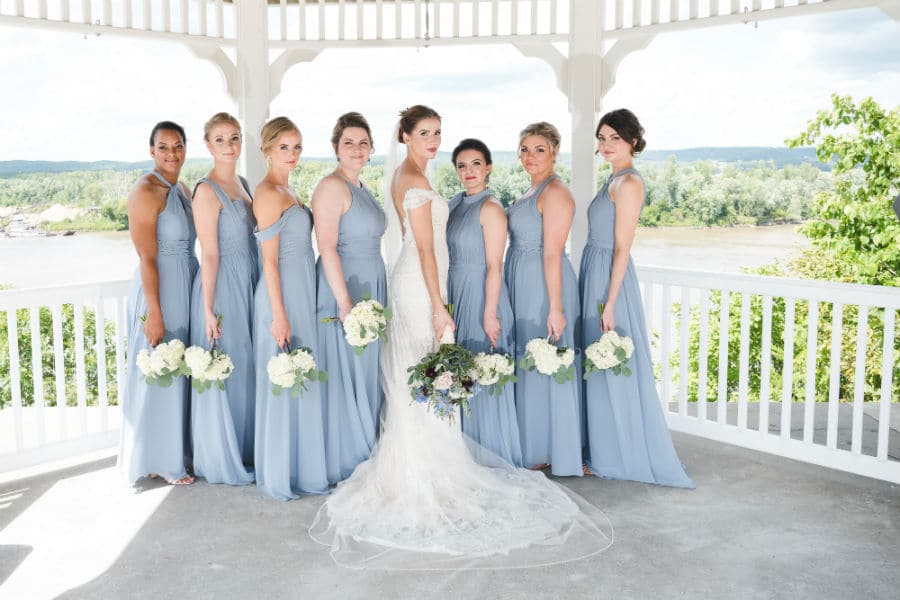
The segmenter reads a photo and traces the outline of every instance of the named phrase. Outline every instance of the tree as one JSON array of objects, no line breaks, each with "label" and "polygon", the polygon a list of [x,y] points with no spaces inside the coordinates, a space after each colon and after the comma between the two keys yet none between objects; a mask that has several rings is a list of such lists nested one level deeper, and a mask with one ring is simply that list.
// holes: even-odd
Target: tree
[{"label": "tree", "polygon": [[[818,158],[823,162],[834,161],[834,188],[820,193],[814,199],[812,219],[800,229],[812,241],[814,248],[799,261],[798,269],[806,275],[876,285],[900,286],[900,224],[891,206],[900,184],[900,107],[889,110],[883,109],[870,97],[856,105],[850,97],[832,95],[832,109],[820,111],[802,134],[785,142],[791,147],[815,144]],[[825,272],[804,269],[817,263],[827,262],[835,268]]]}]

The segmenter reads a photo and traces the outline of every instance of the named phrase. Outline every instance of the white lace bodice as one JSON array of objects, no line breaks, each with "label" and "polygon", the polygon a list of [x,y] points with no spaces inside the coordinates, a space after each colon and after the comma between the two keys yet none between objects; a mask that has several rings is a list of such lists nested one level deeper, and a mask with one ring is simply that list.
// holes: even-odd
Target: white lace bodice
[{"label": "white lace bodice", "polygon": [[430,203],[433,232],[433,246],[438,269],[441,296],[446,302],[447,292],[447,278],[449,266],[449,254],[446,241],[446,226],[449,215],[449,209],[447,201],[434,191],[420,188],[411,188],[406,192],[403,202],[404,213],[403,226],[404,234],[401,252],[392,272],[391,281],[395,281],[400,285],[390,285],[388,289],[402,289],[405,296],[409,294],[408,284],[424,290],[427,307],[431,308],[421,272],[421,266],[413,232],[409,222],[409,212]]}]

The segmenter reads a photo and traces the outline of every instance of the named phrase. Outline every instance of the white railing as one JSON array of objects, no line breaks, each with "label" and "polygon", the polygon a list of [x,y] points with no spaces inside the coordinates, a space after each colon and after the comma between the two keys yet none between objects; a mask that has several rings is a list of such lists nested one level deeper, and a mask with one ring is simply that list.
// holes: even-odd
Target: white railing
[{"label": "white railing", "polygon": [[[596,0],[270,0],[266,3],[257,0],[258,10],[267,10],[268,39],[273,47],[312,47],[363,46],[471,42],[505,42],[526,37],[539,37],[549,41],[568,41],[572,10],[578,12],[579,4]],[[194,43],[235,44],[237,11],[235,2],[222,0],[0,0],[0,22],[35,25],[95,33],[124,33],[180,39]],[[697,26],[701,22],[717,24],[746,22],[823,10],[835,10],[876,5],[880,0],[604,0],[601,27],[611,38],[658,33]]]},{"label": "white railing", "polygon": [[[637,271],[643,287],[645,313],[659,337],[655,347],[661,400],[672,429],[838,469],[900,483],[900,432],[892,431],[891,420],[900,421],[895,392],[898,367],[896,317],[900,304],[900,288],[857,285],[744,275],[733,275],[644,266]],[[707,386],[695,382],[709,382],[715,397],[710,397]],[[876,365],[869,356],[882,356]]]},{"label": "white railing", "polygon": [[124,372],[126,344],[125,308],[129,281],[101,283],[0,292],[0,318],[6,326],[6,339],[0,339],[7,350],[8,364],[0,364],[0,392],[8,403],[0,412],[0,472],[59,458],[93,449],[114,445],[118,438],[120,411],[109,402],[122,397],[124,379],[117,375]]},{"label": "white railing", "polygon": [[[645,311],[654,334],[654,350],[661,398],[671,429],[838,469],[900,483],[900,436],[890,424],[900,420],[900,412],[894,392],[898,368],[896,314],[900,307],[900,289],[642,266],[637,270],[643,287]],[[0,342],[9,349],[9,374],[0,363],[0,383],[8,376],[9,406],[0,410],[0,472],[117,443],[120,414],[109,398],[121,398],[125,357],[125,299],[129,281],[107,283],[0,292],[0,316],[10,334]],[[26,359],[18,341],[42,349]],[[89,336],[85,333],[95,321],[106,324]],[[22,380],[29,379],[33,393],[25,397]],[[869,356],[881,352],[880,362],[874,365]]]}]

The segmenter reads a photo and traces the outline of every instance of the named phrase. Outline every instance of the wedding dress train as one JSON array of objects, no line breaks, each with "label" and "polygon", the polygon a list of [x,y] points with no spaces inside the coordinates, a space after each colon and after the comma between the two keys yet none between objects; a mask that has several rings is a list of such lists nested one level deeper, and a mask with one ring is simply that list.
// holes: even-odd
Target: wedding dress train
[{"label": "wedding dress train", "polygon": [[[400,254],[389,277],[388,302],[393,311],[380,358],[385,401],[381,435],[372,455],[335,489],[322,506],[309,532],[313,539],[329,546],[336,562],[348,567],[408,570],[431,569],[527,567],[569,561],[600,552],[612,544],[612,529],[602,512],[539,472],[514,467],[463,436],[457,417],[452,424],[435,416],[425,405],[411,402],[407,369],[437,347],[432,326],[432,307],[422,273],[415,240],[407,219]],[[403,202],[406,213],[430,202],[441,295],[445,299],[449,260],[445,232],[448,215],[448,203],[432,190],[410,189]]]}]

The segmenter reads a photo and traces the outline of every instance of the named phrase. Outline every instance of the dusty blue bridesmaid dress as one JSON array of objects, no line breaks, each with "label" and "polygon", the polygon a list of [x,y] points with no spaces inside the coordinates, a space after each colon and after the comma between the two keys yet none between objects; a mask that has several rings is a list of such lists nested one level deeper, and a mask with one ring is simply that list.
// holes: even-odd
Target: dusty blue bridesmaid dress
[{"label": "dusty blue bridesmaid dress", "polygon": [[[615,329],[618,334],[632,338],[635,348],[628,365],[632,372],[631,376],[615,375],[609,371],[591,374],[584,385],[588,439],[586,460],[592,472],[602,477],[688,488],[694,487],[675,451],[656,389],[641,296],[633,262],[629,256],[628,265],[615,306]],[[598,303],[607,301],[614,252],[616,207],[609,197],[608,188],[614,178],[630,173],[640,176],[634,168],[627,168],[613,174],[588,207],[589,234],[580,265],[580,286],[583,315],[581,338],[584,347],[601,337]]]},{"label": "dusty blue bridesmaid dress", "polygon": [[[281,352],[270,331],[273,315],[264,273],[261,273],[255,295],[253,340],[255,349],[256,378],[255,470],[257,485],[261,491],[277,499],[286,500],[295,498],[300,494],[322,494],[328,492],[320,383],[309,382],[303,396],[293,397],[288,390],[275,395],[266,369],[270,358]],[[312,216],[308,209],[299,205],[292,205],[270,226],[255,233],[261,243],[278,236],[278,257],[282,299],[291,329],[290,346],[295,349],[301,346],[310,348],[318,363],[315,304],[316,300],[315,268],[311,240]]]},{"label": "dusty blue bridesmaid dress", "polygon": [[[243,485],[252,483],[255,389],[255,367],[252,341],[254,292],[258,277],[257,245],[253,232],[255,221],[249,205],[240,198],[230,199],[219,185],[205,177],[197,183],[207,183],[223,205],[218,217],[217,236],[219,256],[214,299],[214,312],[222,317],[221,334],[217,347],[231,358],[235,368],[220,391],[215,385],[202,393],[192,390],[191,397],[193,455],[194,473],[212,483]],[[191,328],[191,344],[207,348],[210,344],[206,337],[202,279],[202,273],[198,272],[193,281]],[[249,194],[249,187],[242,177],[241,182]]]},{"label": "dusty blue bridesmaid dress", "polygon": [[[576,374],[573,380],[560,385],[552,377],[518,368],[516,372],[515,396],[524,465],[529,466],[550,463],[552,474],[560,476],[582,476],[582,446],[580,356],[576,349]],[[532,338],[546,338],[549,301],[543,263],[543,219],[535,203],[545,188],[558,175],[553,175],[508,208],[510,243],[506,254],[505,275],[515,321],[514,331],[517,362],[524,355],[526,345]],[[567,255],[562,255],[562,300],[566,325],[558,345],[575,349],[575,333],[580,324],[580,309],[575,272]]]},{"label": "dusty blue bridesmaid dress", "polygon": [[[487,271],[483,234],[480,222],[480,212],[483,205],[493,193],[489,189],[469,197],[462,192],[451,200],[447,232],[447,240],[450,258],[448,284],[448,300],[453,304],[457,343],[474,352],[491,352],[491,345],[483,326],[485,302],[485,279]],[[470,400],[470,413],[462,415],[462,429],[467,436],[509,463],[519,467],[523,466],[521,446],[514,397],[514,384],[508,383],[499,394],[490,395],[486,389],[481,389]],[[501,328],[496,351],[514,355],[513,321],[512,311],[505,282],[501,281],[500,296],[496,312]]]},{"label": "dusty blue bridesmaid dress", "polygon": [[[143,476],[154,473],[168,480],[176,480],[187,476],[186,461],[190,460],[188,432],[190,385],[185,377],[176,377],[170,387],[147,385],[135,363],[137,355],[141,349],[152,350],[143,332],[142,318],[147,312],[139,265],[133,277],[127,305],[127,318],[129,323],[125,392],[122,401],[122,424],[118,465],[129,482],[133,483]],[[163,342],[178,338],[187,345],[189,340],[191,285],[198,268],[194,247],[196,237],[190,202],[177,184],[173,186],[154,170],[151,174],[169,188],[164,209],[157,219],[157,262],[159,277],[159,299],[165,328]]]},{"label": "dusty blue bridesmaid dress", "polygon": [[[320,368],[328,372],[328,379],[321,387],[325,428],[325,444],[328,481],[334,484],[348,477],[359,463],[368,458],[375,443],[383,397],[380,381],[379,361],[380,341],[370,344],[361,355],[356,355],[346,340],[340,321],[325,323],[318,321]],[[367,295],[384,305],[386,301],[386,273],[380,250],[380,242],[386,226],[385,214],[368,189],[361,185],[357,186],[344,179],[351,192],[351,206],[340,219],[337,248],[347,289],[352,302],[356,303]],[[338,306],[319,259],[317,266],[317,318],[338,317]]]}]

